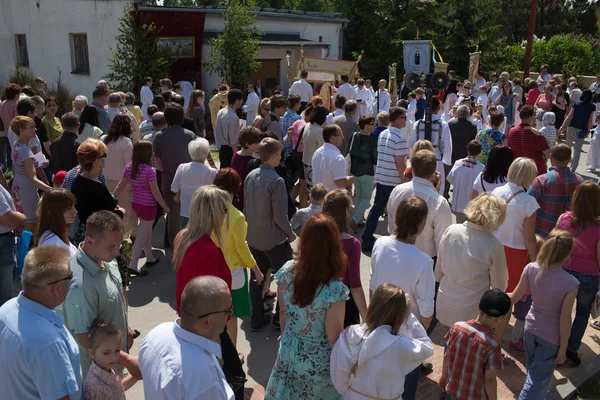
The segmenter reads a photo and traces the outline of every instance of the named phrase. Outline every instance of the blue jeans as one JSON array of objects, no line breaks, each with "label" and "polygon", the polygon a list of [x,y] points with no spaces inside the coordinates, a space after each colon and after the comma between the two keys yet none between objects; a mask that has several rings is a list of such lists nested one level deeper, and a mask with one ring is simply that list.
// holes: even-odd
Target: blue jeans
[{"label": "blue jeans", "polygon": [[376,230],[379,219],[383,214],[391,193],[395,186],[388,186],[377,183],[376,186],[376,192],[373,205],[367,217],[365,229],[362,236],[362,248],[368,250],[372,249],[375,242],[374,234]]},{"label": "blue jeans", "polygon": [[525,331],[524,336],[524,345],[526,354],[527,374],[525,383],[518,400],[535,400],[544,399],[548,390],[556,365],[553,360],[557,355],[559,345],[554,344],[542,339],[537,336]]},{"label": "blue jeans", "polygon": [[12,232],[11,234],[0,236],[0,306],[13,297],[14,289],[14,274],[16,265],[15,250],[15,238]]},{"label": "blue jeans", "polygon": [[567,269],[566,271],[577,279],[580,283],[576,300],[576,314],[573,322],[570,336],[567,348],[568,351],[575,353],[577,352],[581,344],[582,338],[587,327],[592,305],[595,300],[595,295],[598,290],[600,277],[598,276],[589,275]]},{"label": "blue jeans", "polygon": [[373,186],[374,176],[368,175],[364,175],[362,176],[354,176],[354,185],[356,189],[356,195],[354,203],[355,209],[355,213],[353,219],[356,223],[358,223],[363,220],[365,211],[369,208],[370,203],[373,191]]},{"label": "blue jeans", "polygon": [[418,383],[421,372],[421,365],[420,365],[412,371],[408,373],[405,377],[404,391],[402,395],[402,400],[416,400],[416,394],[418,387]]}]

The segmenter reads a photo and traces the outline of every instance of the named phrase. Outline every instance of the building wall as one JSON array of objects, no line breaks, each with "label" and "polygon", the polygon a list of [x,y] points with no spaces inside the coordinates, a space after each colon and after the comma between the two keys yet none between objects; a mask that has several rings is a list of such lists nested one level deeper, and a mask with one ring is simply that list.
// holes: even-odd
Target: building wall
[{"label": "building wall", "polygon": [[[6,56],[0,64],[0,85],[6,84],[9,76],[13,72],[15,63],[15,34],[26,34],[30,68],[34,75],[44,77],[50,86],[55,85],[58,78],[58,68],[62,73],[62,82],[71,88],[72,94],[85,94],[91,101],[91,93],[99,80],[108,73],[108,61],[111,55],[110,48],[116,46],[115,35],[118,31],[119,19],[127,0],[2,0],[0,8],[0,54]],[[89,74],[71,74],[70,33],[87,33],[87,39],[90,70]]]}]

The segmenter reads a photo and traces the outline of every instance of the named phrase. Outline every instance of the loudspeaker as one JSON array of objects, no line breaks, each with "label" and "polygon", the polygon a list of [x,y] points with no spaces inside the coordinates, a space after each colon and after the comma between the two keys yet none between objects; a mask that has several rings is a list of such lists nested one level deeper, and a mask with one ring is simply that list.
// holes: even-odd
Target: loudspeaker
[{"label": "loudspeaker", "polygon": [[407,88],[412,91],[420,87],[421,79],[421,77],[416,73],[411,73],[407,74],[405,79],[404,82]]},{"label": "loudspeaker", "polygon": [[449,76],[444,72],[437,72],[433,74],[431,81],[431,87],[436,90],[443,90],[448,86],[449,82]]}]

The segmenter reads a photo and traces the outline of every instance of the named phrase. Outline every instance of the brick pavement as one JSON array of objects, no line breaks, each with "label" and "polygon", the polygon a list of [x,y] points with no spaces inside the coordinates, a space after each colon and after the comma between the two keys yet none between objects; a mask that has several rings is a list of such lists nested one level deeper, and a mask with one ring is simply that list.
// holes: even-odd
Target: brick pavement
[{"label": "brick pavement", "polygon": [[[134,344],[131,354],[136,354],[142,339],[152,328],[161,323],[175,320],[175,275],[162,250],[162,236],[163,222],[155,229],[154,242],[156,255],[163,258],[160,263],[152,268],[148,276],[134,279],[129,295],[130,313],[130,325],[141,331],[142,335]],[[246,356],[245,370],[248,376],[246,398],[254,400],[263,399],[266,384],[277,354],[279,332],[268,326],[256,333],[249,332],[249,319],[241,319],[238,337],[238,350]],[[508,345],[513,322],[511,322],[503,341],[503,352],[505,356],[504,369],[498,375],[498,399],[505,400],[517,398],[525,380],[524,354],[510,349]],[[432,335],[435,351],[434,356],[429,360],[434,366],[434,372],[428,376],[422,377],[419,384],[417,399],[439,399],[441,392],[437,383],[442,363],[444,327],[438,325]],[[588,327],[580,352],[584,364],[591,361],[600,351],[600,332]],[[573,374],[578,373],[578,369],[567,366],[560,366],[555,372],[552,386],[564,382]],[[363,254],[361,260],[361,276],[364,289],[368,291],[370,259],[369,254]],[[131,400],[143,400],[143,388],[140,382],[127,392],[127,398]],[[585,163],[583,160],[578,171],[587,179],[598,179],[597,175],[585,172]],[[377,234],[385,234],[386,224],[382,219],[379,224]],[[586,154],[588,148],[587,144],[583,147]]]}]

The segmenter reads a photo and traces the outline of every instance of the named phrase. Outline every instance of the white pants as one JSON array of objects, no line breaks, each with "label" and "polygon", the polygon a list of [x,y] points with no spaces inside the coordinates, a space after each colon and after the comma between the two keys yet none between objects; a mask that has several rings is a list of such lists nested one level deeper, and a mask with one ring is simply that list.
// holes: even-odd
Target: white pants
[{"label": "white pants", "polygon": [[445,184],[445,174],[444,165],[443,161],[437,161],[436,166],[436,172],[440,173],[441,180],[439,192],[440,194],[444,194]]}]

